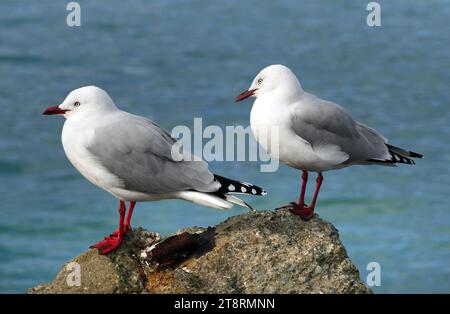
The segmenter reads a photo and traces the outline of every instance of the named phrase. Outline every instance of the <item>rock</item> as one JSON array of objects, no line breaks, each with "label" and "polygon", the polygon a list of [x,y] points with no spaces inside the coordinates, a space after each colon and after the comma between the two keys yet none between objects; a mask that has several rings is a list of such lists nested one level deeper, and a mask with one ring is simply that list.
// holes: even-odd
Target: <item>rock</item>
[{"label": "rock", "polygon": [[[91,249],[63,265],[63,266],[53,282],[45,285],[40,285],[29,290],[29,293],[139,293],[146,292],[145,287],[146,279],[138,252],[151,245],[160,239],[159,235],[155,233],[149,232],[141,228],[137,228],[128,234],[123,244],[120,249],[108,255],[102,255],[98,254],[97,249]],[[73,265],[74,262],[80,264],[80,286],[67,283],[68,278],[72,278],[73,268],[66,265]]]},{"label": "rock", "polygon": [[360,279],[358,271],[349,258],[344,247],[339,239],[338,232],[332,225],[315,215],[313,219],[307,222],[292,214],[285,207],[274,211],[264,211],[252,212],[232,217],[212,228],[205,229],[196,227],[180,230],[177,235],[160,242],[157,234],[138,228],[128,233],[121,248],[112,254],[105,256],[99,255],[96,250],[92,249],[70,261],[79,263],[81,270],[81,286],[68,286],[67,280],[70,269],[66,271],[66,263],[53,282],[30,289],[29,293],[372,293]]}]

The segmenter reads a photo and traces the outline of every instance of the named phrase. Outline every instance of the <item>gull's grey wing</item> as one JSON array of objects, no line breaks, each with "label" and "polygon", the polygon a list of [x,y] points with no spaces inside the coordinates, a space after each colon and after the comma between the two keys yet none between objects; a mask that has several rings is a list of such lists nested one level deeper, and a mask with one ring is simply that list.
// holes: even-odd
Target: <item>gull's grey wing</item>
[{"label": "gull's grey wing", "polygon": [[172,157],[172,145],[177,142],[162,129],[151,121],[145,118],[124,112],[119,112],[108,118],[107,122],[96,126],[94,135],[87,148],[100,163],[109,171],[115,175],[122,181],[124,189],[144,193],[153,194],[166,193],[185,190],[195,190],[205,192],[215,192],[221,185],[215,181],[214,176],[208,169],[207,163],[201,160],[187,160],[175,161]]},{"label": "gull's grey wing", "polygon": [[386,158],[389,154],[386,146],[387,140],[374,130],[354,120],[350,114],[343,108],[335,103],[323,100],[311,94],[305,93],[300,101],[292,105],[291,109],[292,119],[292,128],[297,135],[309,143],[314,151],[324,152],[326,156],[330,154],[330,147],[334,152],[334,156],[336,164],[345,163],[364,162],[370,159]]}]

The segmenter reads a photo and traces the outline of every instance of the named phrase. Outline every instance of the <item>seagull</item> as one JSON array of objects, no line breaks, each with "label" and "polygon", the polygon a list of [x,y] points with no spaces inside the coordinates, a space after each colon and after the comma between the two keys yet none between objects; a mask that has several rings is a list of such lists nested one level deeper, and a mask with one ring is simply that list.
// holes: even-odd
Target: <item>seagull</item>
[{"label": "seagull", "polygon": [[[303,90],[299,81],[293,72],[287,67],[283,65],[270,65],[262,70],[254,79],[249,89],[238,95],[234,101],[238,102],[250,97],[257,97],[251,109],[250,120],[252,132],[261,146],[270,153],[270,138],[265,136],[270,128],[276,128],[278,135],[278,156],[279,160],[291,167],[302,170],[302,182],[299,200],[298,204],[292,202],[291,212],[306,220],[312,219],[317,198],[323,179],[323,172],[356,165],[373,165],[394,166],[398,163],[407,164],[414,164],[413,158],[424,158],[421,154],[406,150],[389,144],[386,138],[373,129],[353,119],[350,113],[340,106],[330,101],[324,100]],[[309,171],[317,173],[316,188],[309,208],[305,202],[305,193]]]},{"label": "seagull", "polygon": [[[52,106],[44,111],[43,115],[61,115],[66,118],[61,137],[66,156],[73,165],[88,181],[112,194],[119,200],[119,229],[91,247],[97,248],[100,254],[106,254],[115,250],[120,246],[124,236],[130,229],[130,222],[136,202],[169,199],[181,199],[202,205],[220,209],[229,209],[235,204],[252,209],[247,203],[228,193],[237,193],[255,195],[265,195],[266,191],[252,184],[229,179],[215,174],[208,170],[208,164],[198,157],[182,151],[178,142],[151,120],[118,109],[109,95],[103,89],[93,86],[87,86],[72,91],[60,105]],[[130,202],[127,217],[126,201]]]}]

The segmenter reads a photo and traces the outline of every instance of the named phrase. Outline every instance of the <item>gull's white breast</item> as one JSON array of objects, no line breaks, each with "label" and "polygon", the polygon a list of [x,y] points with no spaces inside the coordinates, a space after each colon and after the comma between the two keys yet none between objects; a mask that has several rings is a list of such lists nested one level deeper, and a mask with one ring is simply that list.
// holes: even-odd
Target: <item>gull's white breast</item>
[{"label": "gull's white breast", "polygon": [[61,139],[66,156],[76,169],[88,180],[95,185],[113,194],[113,189],[121,188],[123,185],[118,177],[111,173],[101,165],[99,161],[91,154],[87,148],[89,146],[95,135],[95,128],[89,126],[87,122],[67,120],[66,121],[63,128]]},{"label": "gull's white breast", "polygon": [[299,169],[311,171],[323,171],[326,166],[313,150],[309,143],[294,132],[292,126],[292,118],[289,106],[269,97],[258,97],[253,105],[250,116],[250,122],[252,131],[256,139],[265,150],[270,153],[272,157],[277,158],[270,150],[270,144],[274,145],[274,143],[270,143],[267,136],[269,130],[275,130],[278,134],[278,159],[289,166]]}]

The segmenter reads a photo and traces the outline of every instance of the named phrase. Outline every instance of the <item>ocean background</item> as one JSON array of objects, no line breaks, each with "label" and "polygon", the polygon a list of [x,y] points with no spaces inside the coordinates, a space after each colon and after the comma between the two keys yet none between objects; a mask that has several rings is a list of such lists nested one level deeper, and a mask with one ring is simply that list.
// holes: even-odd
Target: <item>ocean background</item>
[{"label": "ocean background", "polygon": [[[66,1],[32,1],[2,0],[0,6],[0,292],[24,293],[29,288],[53,279],[63,263],[81,253],[115,229],[118,220],[116,200],[109,194],[93,186],[76,171],[65,157],[60,140],[63,118],[42,116],[42,112],[48,106],[61,103],[68,93],[77,87],[94,84],[104,88],[122,109],[152,118],[169,131],[176,125],[192,126],[194,117],[203,117],[203,125],[248,125],[251,101],[234,104],[234,97],[249,86],[254,76],[265,66],[275,63],[287,64],[298,76],[305,90],[343,105],[360,121],[373,127],[389,138],[392,144],[411,149],[425,155],[415,166],[387,167],[354,167],[326,173],[317,208],[319,215],[336,226],[351,258],[357,266],[364,281],[368,273],[366,265],[373,260],[381,265],[381,287],[372,287],[376,293],[450,292],[450,122],[450,34],[448,30],[450,6],[447,0],[381,1],[381,27],[367,27],[366,1],[296,1],[167,1],[81,1],[81,27],[66,26]],[[236,207],[228,211],[220,211],[180,201],[139,203],[132,223],[167,235],[185,226],[209,226],[246,211]],[[270,192],[266,198],[245,198],[258,209],[271,209],[298,199],[300,172],[282,165],[277,173],[260,173],[260,162],[211,162],[210,167],[214,172],[258,184]],[[309,198],[313,191],[310,183]]]}]

